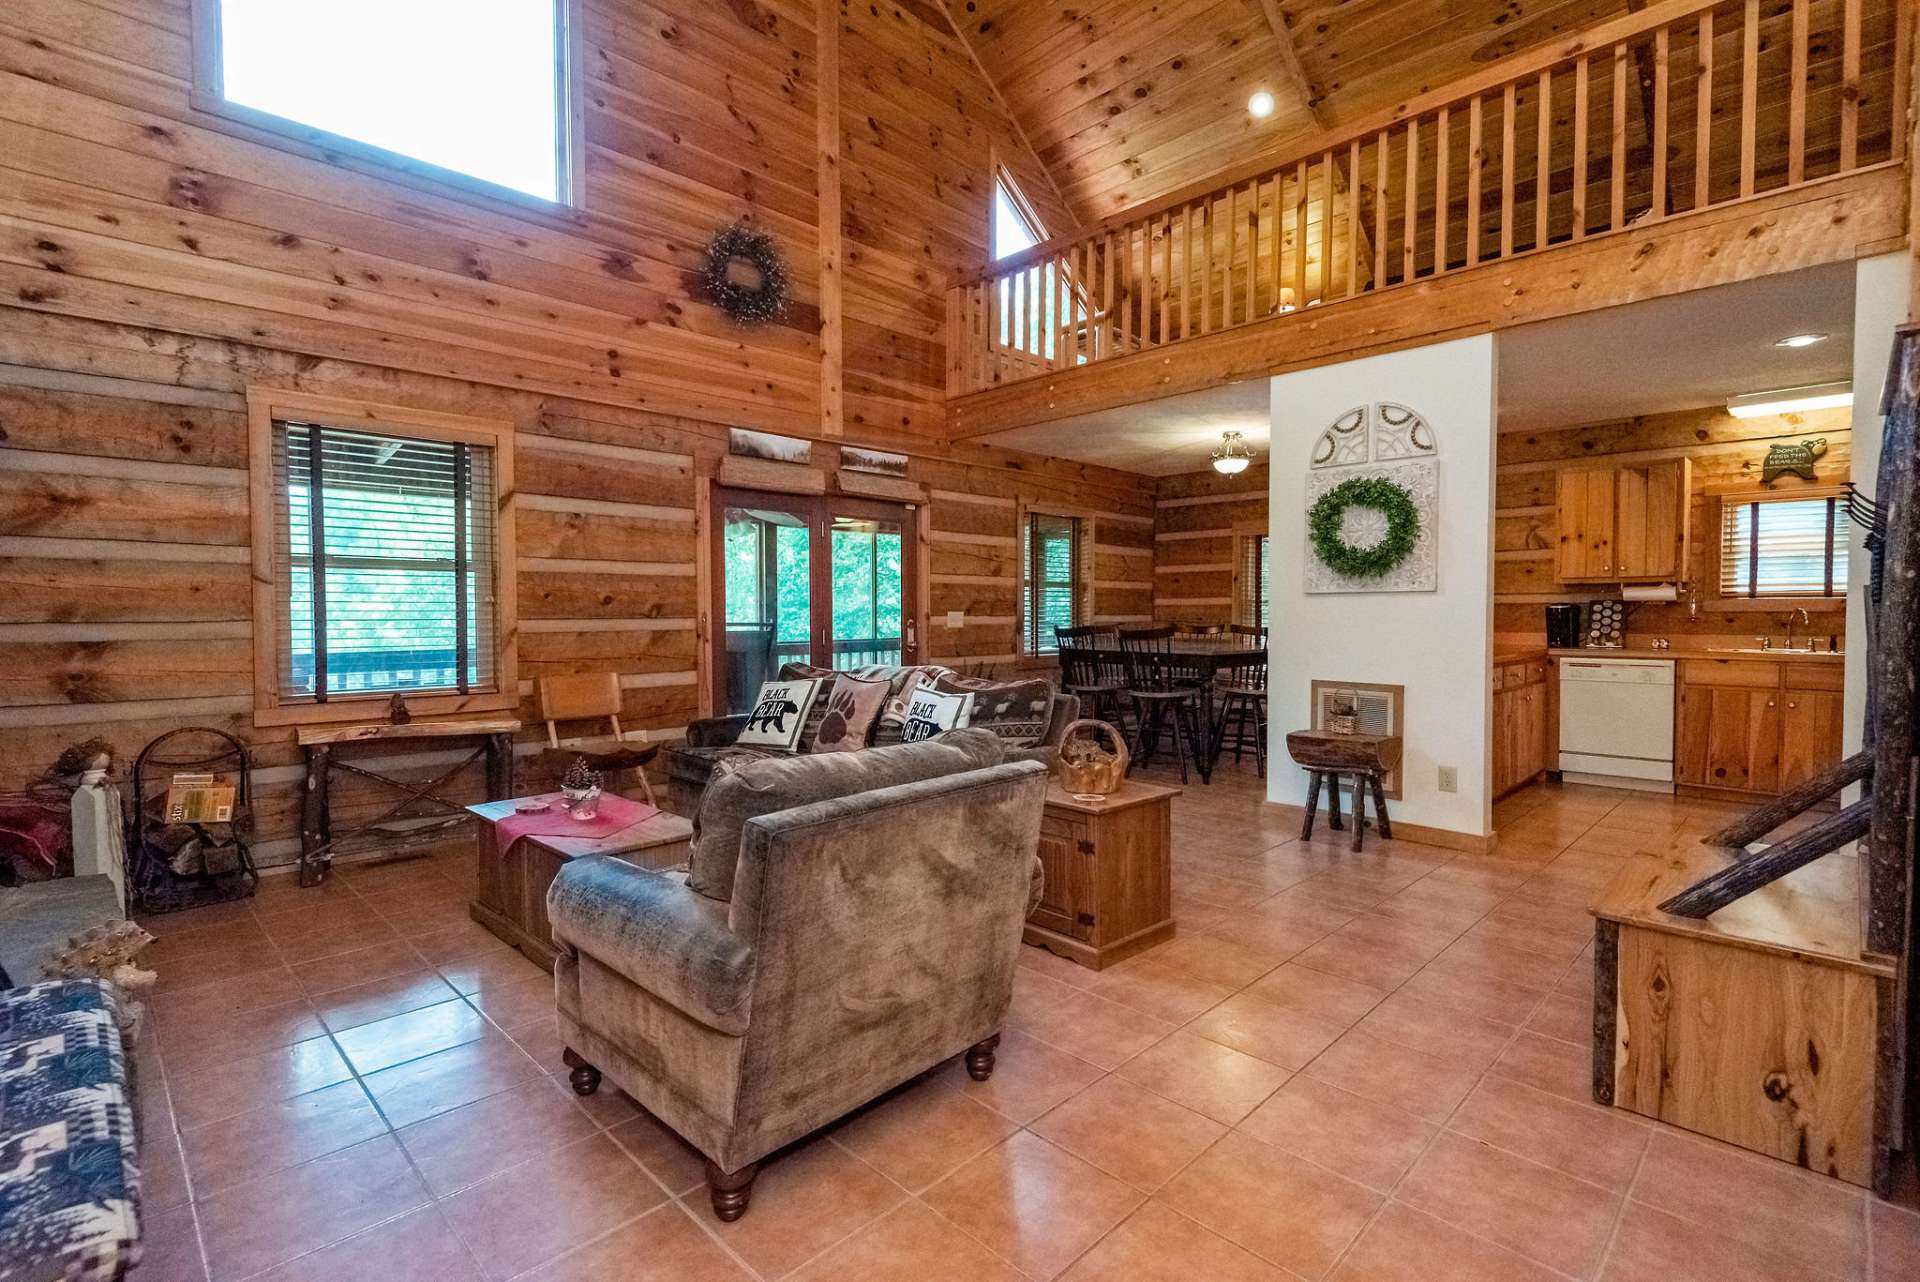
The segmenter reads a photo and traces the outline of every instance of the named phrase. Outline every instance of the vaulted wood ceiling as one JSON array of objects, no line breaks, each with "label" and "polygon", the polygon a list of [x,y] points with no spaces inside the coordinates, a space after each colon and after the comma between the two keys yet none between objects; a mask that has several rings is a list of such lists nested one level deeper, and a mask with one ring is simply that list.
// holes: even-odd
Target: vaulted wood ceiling
[{"label": "vaulted wood ceiling", "polygon": [[[1087,222],[1179,188],[1315,129],[1348,121],[1459,77],[1481,64],[1638,7],[1625,0],[1311,0],[949,0],[955,21],[1080,220]],[[1266,120],[1254,120],[1245,109],[1250,94],[1265,87],[1275,95],[1279,109]]]}]

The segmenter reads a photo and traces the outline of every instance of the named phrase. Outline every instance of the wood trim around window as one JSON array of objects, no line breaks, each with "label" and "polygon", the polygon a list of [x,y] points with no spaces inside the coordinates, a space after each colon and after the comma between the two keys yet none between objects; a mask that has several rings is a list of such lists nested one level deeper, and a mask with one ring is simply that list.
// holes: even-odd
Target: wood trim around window
[{"label": "wood trim around window", "polygon": [[288,418],[425,439],[462,442],[493,448],[497,496],[495,566],[495,677],[493,689],[465,693],[408,695],[406,705],[416,715],[442,715],[515,710],[520,704],[517,663],[517,566],[515,521],[514,424],[508,422],[265,387],[248,387],[249,482],[253,591],[254,722],[258,726],[297,725],[383,718],[391,693],[337,697],[324,702],[281,702],[278,684],[278,643],[286,624],[281,612],[279,568],[275,563],[277,496],[274,491],[273,430],[274,421]]},{"label": "wood trim around window", "polygon": [[190,25],[192,82],[188,101],[193,110],[227,126],[224,131],[327,163],[482,204],[504,204],[517,213],[541,215],[572,228],[585,222],[585,72],[582,0],[555,0],[555,51],[559,61],[556,112],[556,171],[562,190],[554,201],[349,137],[230,101],[224,95],[221,50],[220,0],[191,0]]},{"label": "wood trim around window", "polygon": [[1053,652],[1041,652],[1028,648],[1027,605],[1025,588],[1028,569],[1028,519],[1034,514],[1074,519],[1079,522],[1080,555],[1076,567],[1076,626],[1094,621],[1097,613],[1095,588],[1096,550],[1099,514],[1093,510],[1055,503],[1030,501],[1023,498],[1016,502],[1016,555],[1021,566],[1015,585],[1016,654],[1023,660],[1036,660],[1044,664],[1053,663],[1056,657]]},{"label": "wood trim around window", "polygon": [[[1270,538],[1270,528],[1265,519],[1235,523],[1232,528],[1231,553],[1232,602],[1230,623],[1245,625],[1249,622],[1246,609],[1253,586],[1246,582],[1243,571],[1246,566],[1246,545],[1249,540],[1260,538]],[[1251,619],[1253,625],[1270,626],[1266,618]]]},{"label": "wood trim around window", "polygon": [[1842,509],[1836,516],[1835,545],[1850,538],[1852,526],[1843,509],[1847,488],[1843,485],[1809,484],[1788,491],[1750,486],[1711,490],[1712,518],[1710,529],[1708,580],[1711,587],[1709,608],[1724,612],[1780,613],[1802,607],[1845,610],[1850,590],[1845,583],[1837,583],[1834,596],[1814,594],[1749,597],[1741,593],[1729,595],[1722,579],[1721,539],[1728,505],[1741,506],[1757,501],[1802,501],[1840,499]]}]

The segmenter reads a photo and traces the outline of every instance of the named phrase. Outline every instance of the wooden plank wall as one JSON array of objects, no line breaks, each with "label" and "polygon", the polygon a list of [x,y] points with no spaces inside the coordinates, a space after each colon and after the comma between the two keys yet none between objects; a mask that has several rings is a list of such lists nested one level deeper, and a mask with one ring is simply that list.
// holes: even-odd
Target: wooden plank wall
[{"label": "wooden plank wall", "polygon": [[[1846,410],[1739,420],[1717,408],[1647,416],[1548,431],[1501,434],[1497,444],[1495,555],[1495,630],[1502,640],[1540,640],[1544,635],[1543,604],[1558,601],[1586,601],[1605,594],[1584,585],[1561,587],[1555,580],[1554,471],[1569,462],[1610,459],[1623,463],[1690,457],[1693,462],[1690,581],[1699,586],[1699,613],[1691,616],[1687,603],[1640,603],[1628,616],[1629,640],[1667,636],[1677,649],[1750,642],[1763,632],[1778,636],[1786,608],[1773,612],[1715,609],[1711,595],[1718,549],[1717,510],[1709,492],[1758,485],[1767,442],[1824,436],[1828,449],[1816,464],[1819,485],[1837,485],[1849,477],[1851,420]],[[1844,600],[1831,609],[1814,610],[1802,635],[1844,637]],[[1807,482],[1786,476],[1773,487],[1782,493]]]},{"label": "wooden plank wall", "polygon": [[[252,727],[251,595],[244,387],[258,383],[511,419],[517,426],[519,604],[523,720],[534,720],[531,680],[550,673],[617,670],[625,691],[625,725],[670,738],[697,712],[696,479],[716,474],[725,449],[726,425],[225,343],[0,307],[0,791],[21,788],[68,744],[100,734],[128,758],[156,734],[183,724],[215,725],[253,745],[260,837],[268,863],[292,857],[300,775],[291,729]],[[934,575],[928,657],[960,666],[1002,665],[1014,661],[1019,564],[1012,522],[1020,502],[1073,503],[1096,511],[1103,573],[1150,579],[1152,495],[1128,475],[971,447],[958,452],[930,445],[909,460],[909,479],[929,488]],[[381,799],[369,786],[346,780],[335,791],[342,821],[373,813]],[[454,758],[436,751],[385,757],[422,781]],[[1133,617],[1147,614],[1145,586],[1101,594]],[[532,728],[521,735],[522,781],[543,782],[529,764],[541,741]],[[963,629],[939,627],[948,608],[968,612]]]},{"label": "wooden plank wall", "polygon": [[1233,623],[1235,531],[1251,525],[1265,526],[1268,510],[1268,467],[1263,458],[1238,476],[1223,476],[1211,470],[1159,477],[1155,507],[1155,617],[1160,622]]},{"label": "wooden plank wall", "polygon": [[951,26],[944,6],[919,1],[873,4],[835,0],[840,6],[846,335],[845,354],[846,419],[850,426],[942,435],[945,431],[947,284],[954,266],[988,261],[994,163],[1008,167],[1047,231],[1059,235],[1076,222]]},{"label": "wooden plank wall", "polygon": [[[1151,487],[1136,477],[943,443],[945,282],[986,255],[993,159],[1011,167],[1050,220],[1067,215],[937,4],[852,5],[840,0],[770,0],[700,7],[639,0],[583,0],[587,142],[582,208],[565,215],[454,192],[191,109],[187,0],[14,0],[0,12],[0,789],[19,787],[67,744],[99,733],[125,753],[185,722],[231,728],[258,750],[259,834],[269,863],[291,856],[297,761],[289,730],[253,731],[244,390],[251,382],[511,419],[519,426],[521,675],[614,667],[627,691],[627,725],[667,735],[696,710],[694,491],[738,425],[907,450],[913,479],[932,489],[933,548],[944,557],[973,534],[986,565],[944,565],[932,587],[940,607],[967,610],[961,629],[930,628],[924,652],[953,662],[1003,662],[1015,653],[1013,515],[1022,500],[1074,503],[1123,518],[1100,522],[1115,585],[1150,583]],[[771,231],[792,266],[795,305],[780,324],[743,331],[701,299],[693,275],[708,235],[738,218]],[[821,13],[837,19],[844,281],[845,422],[823,423],[821,313],[822,167],[835,133],[818,122]],[[1114,586],[1111,608],[1144,617],[1151,588]],[[370,812],[376,798],[350,784],[337,791],[343,819]],[[446,754],[394,757],[422,779]]]}]

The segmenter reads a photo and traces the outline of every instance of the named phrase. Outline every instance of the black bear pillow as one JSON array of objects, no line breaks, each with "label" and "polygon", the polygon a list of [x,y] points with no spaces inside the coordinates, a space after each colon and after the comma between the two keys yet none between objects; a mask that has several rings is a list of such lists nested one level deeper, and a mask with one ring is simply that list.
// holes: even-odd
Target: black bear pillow
[{"label": "black bear pillow", "polygon": [[808,712],[822,684],[819,679],[769,681],[762,684],[745,727],[736,740],[737,745],[767,748],[788,752],[795,751],[806,723]]}]

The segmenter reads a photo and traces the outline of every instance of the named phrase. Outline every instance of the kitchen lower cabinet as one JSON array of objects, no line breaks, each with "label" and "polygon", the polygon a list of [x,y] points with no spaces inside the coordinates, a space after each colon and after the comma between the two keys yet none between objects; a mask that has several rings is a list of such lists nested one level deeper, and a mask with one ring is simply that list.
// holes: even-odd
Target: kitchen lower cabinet
[{"label": "kitchen lower cabinet", "polygon": [[1839,691],[1810,689],[1789,684],[1785,691],[1781,718],[1780,791],[1786,791],[1805,782],[1838,763],[1842,757],[1843,694]]},{"label": "kitchen lower cabinet", "polygon": [[1498,664],[1493,670],[1492,765],[1492,794],[1496,799],[1537,778],[1549,766],[1548,662],[1539,659]]},{"label": "kitchen lower cabinet", "polygon": [[1675,780],[1681,785],[1751,794],[1776,795],[1838,763],[1841,750],[1842,669],[1837,661],[1742,659],[1685,659],[1678,664],[1675,729]]}]

